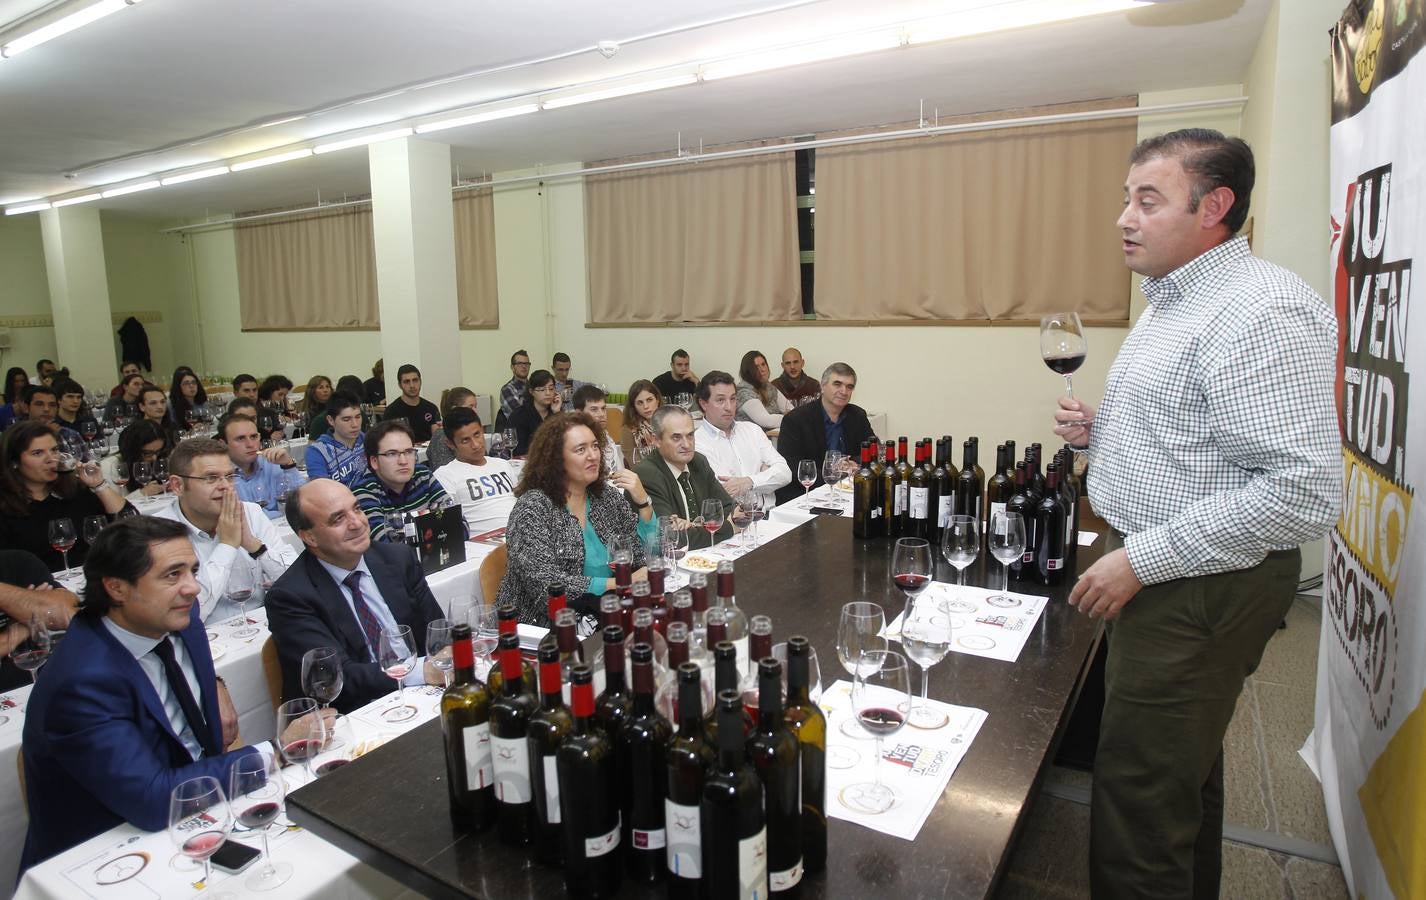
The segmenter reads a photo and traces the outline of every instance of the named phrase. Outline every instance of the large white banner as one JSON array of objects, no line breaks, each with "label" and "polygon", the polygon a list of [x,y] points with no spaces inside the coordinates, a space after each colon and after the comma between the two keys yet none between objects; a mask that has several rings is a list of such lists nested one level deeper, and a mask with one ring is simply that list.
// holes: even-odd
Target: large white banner
[{"label": "large white banner", "polygon": [[1421,0],[1353,0],[1333,32],[1333,102],[1331,136],[1331,248],[1340,339],[1337,389],[1343,444],[1344,501],[1341,519],[1327,540],[1314,740],[1310,745],[1322,782],[1333,838],[1354,898],[1426,898],[1426,602],[1426,544],[1421,521],[1412,522],[1413,489],[1426,478],[1426,419],[1410,385],[1426,356],[1422,321],[1410,317],[1415,258],[1426,259],[1426,54],[1419,53],[1426,30],[1426,11]]}]

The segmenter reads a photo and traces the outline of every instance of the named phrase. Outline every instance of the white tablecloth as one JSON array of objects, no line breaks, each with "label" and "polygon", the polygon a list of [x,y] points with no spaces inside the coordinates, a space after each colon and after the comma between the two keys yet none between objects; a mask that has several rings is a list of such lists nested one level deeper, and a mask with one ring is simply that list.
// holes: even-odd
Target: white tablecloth
[{"label": "white tablecloth", "polygon": [[[810,507],[840,508],[842,517],[852,517],[852,493],[846,490],[834,490],[823,483],[804,496],[795,498],[776,507],[769,513],[769,522],[782,522],[794,525],[801,524],[814,518],[817,514],[809,511]],[[850,484],[850,478],[843,479],[843,484]]]},{"label": "white tablecloth", "polygon": [[21,745],[25,707],[31,687],[25,686],[0,694],[0,885],[13,885],[16,876],[26,833],[28,819],[20,794],[17,764]]}]

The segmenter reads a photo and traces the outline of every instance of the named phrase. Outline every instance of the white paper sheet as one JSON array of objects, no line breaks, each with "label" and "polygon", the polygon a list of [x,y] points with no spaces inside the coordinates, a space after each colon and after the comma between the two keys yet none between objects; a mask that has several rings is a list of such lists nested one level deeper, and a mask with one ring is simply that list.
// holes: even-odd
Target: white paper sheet
[{"label": "white paper sheet", "polygon": [[[945,602],[953,630],[951,649],[957,652],[1010,662],[1015,661],[1048,602],[1047,598],[1023,594],[936,582],[931,582],[925,593]],[[882,635],[899,641],[902,614],[898,614],[887,626]]]},{"label": "white paper sheet", "polygon": [[1086,547],[1091,546],[1099,536],[1097,532],[1084,531],[1082,530],[1077,533],[1078,545]]}]

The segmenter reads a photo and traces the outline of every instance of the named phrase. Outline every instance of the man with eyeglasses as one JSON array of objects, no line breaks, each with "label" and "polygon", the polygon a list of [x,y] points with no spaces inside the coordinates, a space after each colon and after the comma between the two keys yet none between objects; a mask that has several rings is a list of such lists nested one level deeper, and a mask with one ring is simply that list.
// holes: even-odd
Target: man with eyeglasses
[{"label": "man with eyeglasses", "polygon": [[515,352],[510,359],[512,378],[501,387],[499,392],[501,410],[506,418],[512,417],[517,409],[525,403],[526,385],[530,372],[530,357],[524,349]]},{"label": "man with eyeglasses", "polygon": [[223,620],[237,613],[237,607],[228,599],[229,585],[237,572],[248,577],[233,584],[252,590],[249,608],[261,607],[264,597],[264,585],[274,582],[299,555],[285,540],[257,505],[240,500],[234,484],[236,477],[228,446],[217,440],[196,438],[181,442],[169,455],[169,488],[178,501],[154,515],[184,524],[199,560],[197,578],[200,588],[198,599],[201,618],[206,622]]},{"label": "man with eyeglasses", "polygon": [[287,473],[295,471],[295,464],[287,450],[281,447],[262,449],[258,423],[253,417],[231,414],[219,420],[216,437],[226,445],[226,451],[237,476],[236,486],[238,498],[246,502],[258,504],[271,520],[282,516],[280,500],[289,491],[288,479],[297,480]]},{"label": "man with eyeglasses", "polygon": [[402,529],[392,520],[398,514],[402,517],[449,506],[454,502],[424,464],[418,463],[412,431],[405,421],[394,420],[380,422],[365,435],[364,446],[370,471],[352,490],[369,524],[371,540],[377,542],[399,542],[403,540]]}]

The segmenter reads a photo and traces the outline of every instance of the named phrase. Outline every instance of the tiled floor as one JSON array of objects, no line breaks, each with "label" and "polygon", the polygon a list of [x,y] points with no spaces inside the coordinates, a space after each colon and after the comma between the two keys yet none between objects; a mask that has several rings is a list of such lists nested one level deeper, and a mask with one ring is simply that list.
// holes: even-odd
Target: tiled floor
[{"label": "tiled floor", "polygon": [[[1331,851],[1320,786],[1297,753],[1312,726],[1320,611],[1316,598],[1299,597],[1288,615],[1288,628],[1278,632],[1270,642],[1259,669],[1245,687],[1225,741],[1225,824],[1305,841]],[[1030,815],[998,896],[1004,900],[1057,900],[1089,896],[1087,860],[1089,811],[1083,801],[1090,779],[1083,773],[1055,768]],[[1348,894],[1339,866],[1225,839],[1221,897],[1257,900],[1347,900]]]}]

